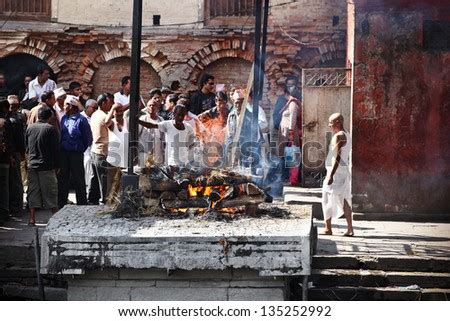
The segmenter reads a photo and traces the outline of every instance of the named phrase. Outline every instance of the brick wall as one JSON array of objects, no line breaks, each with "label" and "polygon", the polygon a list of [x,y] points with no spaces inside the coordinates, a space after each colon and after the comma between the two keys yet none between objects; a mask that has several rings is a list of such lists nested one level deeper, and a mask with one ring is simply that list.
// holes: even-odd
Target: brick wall
[{"label": "brick wall", "polygon": [[[109,92],[113,94],[121,89],[121,79],[123,76],[130,75],[131,71],[130,66],[131,62],[129,57],[122,57],[121,58],[117,58],[100,65],[94,75],[93,79],[94,97],[104,92]],[[155,70],[145,62],[141,62],[141,69],[140,90],[143,97],[147,96],[148,91],[152,88],[161,86],[161,81]]]},{"label": "brick wall", "polygon": [[233,86],[245,87],[248,81],[248,79],[251,69],[251,63],[243,59],[237,58],[222,58],[208,65],[204,72],[215,76],[215,80],[216,84],[226,84],[229,88]]},{"label": "brick wall", "polygon": [[[112,59],[130,56],[131,36],[129,28],[90,28],[54,24],[29,26],[18,23],[5,25],[0,36],[0,57],[13,53],[29,53],[47,62],[57,75],[59,83],[66,86],[72,79],[82,82],[85,96],[92,96],[104,90],[106,85],[99,85],[104,78],[112,81],[107,87],[113,91],[120,87],[120,77],[126,72],[116,71],[108,65]],[[218,81],[246,83],[248,63],[242,61],[253,61],[253,24],[247,21],[237,26],[207,27],[200,28],[176,27],[144,28],[142,42],[142,57],[157,73],[163,84],[169,84],[173,81],[179,80],[183,89],[195,89],[199,77],[204,70],[210,70],[218,77]],[[346,11],[345,0],[340,2],[300,0],[278,6],[272,6],[269,18],[269,29],[266,68],[267,79],[263,107],[268,111],[281,93],[286,76],[293,73],[300,76],[303,67],[316,67],[345,57],[346,47]],[[62,15],[65,10],[69,12],[71,18],[87,19],[92,16],[104,18],[112,7],[102,7],[98,10],[91,6],[105,6],[106,1],[89,2],[83,8],[83,2],[76,1],[76,6],[84,9],[83,14],[77,14],[76,10],[69,10],[72,4],[65,0],[53,1],[58,13]],[[175,16],[183,15],[184,22],[189,21],[190,17],[185,8],[177,5],[176,10],[165,9]],[[339,17],[339,24],[333,26],[332,19],[334,15]],[[287,1],[271,1],[272,5],[282,4]],[[201,11],[200,4],[204,2],[199,0],[195,8]],[[107,2],[109,6],[118,6],[110,1]],[[114,10],[125,16],[127,12]],[[223,75],[228,74],[224,80],[219,79]],[[127,7],[121,2],[121,9]],[[118,74],[111,76],[111,71]]]}]

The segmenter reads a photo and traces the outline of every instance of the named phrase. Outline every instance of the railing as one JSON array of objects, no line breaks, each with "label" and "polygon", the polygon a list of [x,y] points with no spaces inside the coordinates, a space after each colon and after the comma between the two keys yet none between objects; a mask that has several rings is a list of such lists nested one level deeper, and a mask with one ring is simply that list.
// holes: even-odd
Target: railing
[{"label": "railing", "polygon": [[51,15],[51,0],[0,0],[0,18],[4,20],[39,20],[50,21]]},{"label": "railing", "polygon": [[351,85],[351,69],[327,68],[317,68],[313,69],[303,69],[303,87],[346,87]]}]

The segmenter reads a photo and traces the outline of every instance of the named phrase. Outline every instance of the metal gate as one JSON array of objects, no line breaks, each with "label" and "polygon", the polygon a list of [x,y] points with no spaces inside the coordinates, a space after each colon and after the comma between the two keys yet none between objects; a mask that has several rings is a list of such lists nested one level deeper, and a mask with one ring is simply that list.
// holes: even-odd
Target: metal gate
[{"label": "metal gate", "polygon": [[305,187],[320,187],[325,176],[325,161],[332,134],[328,124],[328,119],[331,114],[339,112],[344,116],[344,126],[346,130],[350,130],[351,100],[351,69],[324,68],[322,69],[303,69],[302,80],[303,99],[302,118],[302,160],[303,164],[302,171],[302,185]]}]

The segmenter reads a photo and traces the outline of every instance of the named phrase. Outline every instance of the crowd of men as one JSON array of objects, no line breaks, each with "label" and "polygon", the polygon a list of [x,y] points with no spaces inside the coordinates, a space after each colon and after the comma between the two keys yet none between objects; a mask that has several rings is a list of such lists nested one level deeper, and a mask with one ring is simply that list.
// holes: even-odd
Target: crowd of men
[{"label": "crowd of men", "polygon": [[[23,191],[26,184],[27,204],[29,211],[29,225],[35,225],[35,209],[45,208],[55,212],[67,204],[69,189],[74,188],[78,205],[107,203],[114,179],[127,164],[128,156],[129,114],[131,81],[129,75],[121,78],[121,89],[114,94],[102,93],[95,99],[84,100],[82,94],[82,84],[72,81],[66,89],[56,84],[50,77],[50,68],[42,67],[35,78],[26,75],[23,90],[12,94],[4,90],[4,74],[0,75],[0,223],[12,215],[20,213],[23,206]],[[269,131],[269,124],[264,111],[260,107],[258,119],[259,129],[252,128],[252,93],[238,88],[215,92],[215,77],[204,73],[199,82],[199,89],[192,93],[175,92],[167,87],[150,89],[147,102],[141,99],[138,120],[138,153],[132,164],[140,167],[153,164],[159,166],[212,166],[217,167],[235,165],[254,168],[254,162],[259,163],[261,152]],[[294,95],[286,88],[284,102],[279,103],[277,114],[283,113],[291,103],[296,102]],[[237,144],[240,148],[236,158],[232,147]],[[249,137],[257,137],[257,142],[251,142]],[[242,106],[247,95],[247,106]],[[240,127],[238,119],[243,119]]]}]

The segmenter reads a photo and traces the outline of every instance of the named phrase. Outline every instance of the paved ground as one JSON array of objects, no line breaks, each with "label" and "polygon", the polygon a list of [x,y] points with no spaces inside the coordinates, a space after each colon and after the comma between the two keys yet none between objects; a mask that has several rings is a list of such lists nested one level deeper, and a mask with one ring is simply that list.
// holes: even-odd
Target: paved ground
[{"label": "paved ground", "polygon": [[[345,219],[340,219],[336,223],[333,231],[334,235],[330,236],[319,235],[318,244],[318,254],[325,255],[350,255],[354,256],[359,255],[390,255],[397,256],[402,255],[413,256],[450,257],[450,223],[419,223],[397,222],[354,221],[354,237],[343,237],[342,235],[346,230]],[[320,232],[324,227],[323,222],[316,222]]]},{"label": "paved ground", "polygon": [[[335,222],[332,236],[325,236],[319,235],[317,251],[321,255],[391,255],[396,256],[400,255],[429,257],[450,257],[450,223],[423,223],[364,221],[355,221],[354,228],[355,234],[353,238],[340,236],[345,232],[345,219],[340,219]],[[28,215],[25,211],[21,217],[15,217],[4,226],[0,226],[0,245],[28,246],[33,244],[34,233],[32,228],[27,226]],[[51,215],[49,211],[38,211],[36,215],[38,229],[44,229]],[[315,220],[315,225],[317,225],[320,233],[324,226],[323,222]],[[74,194],[70,194],[69,199],[75,203]]]}]

